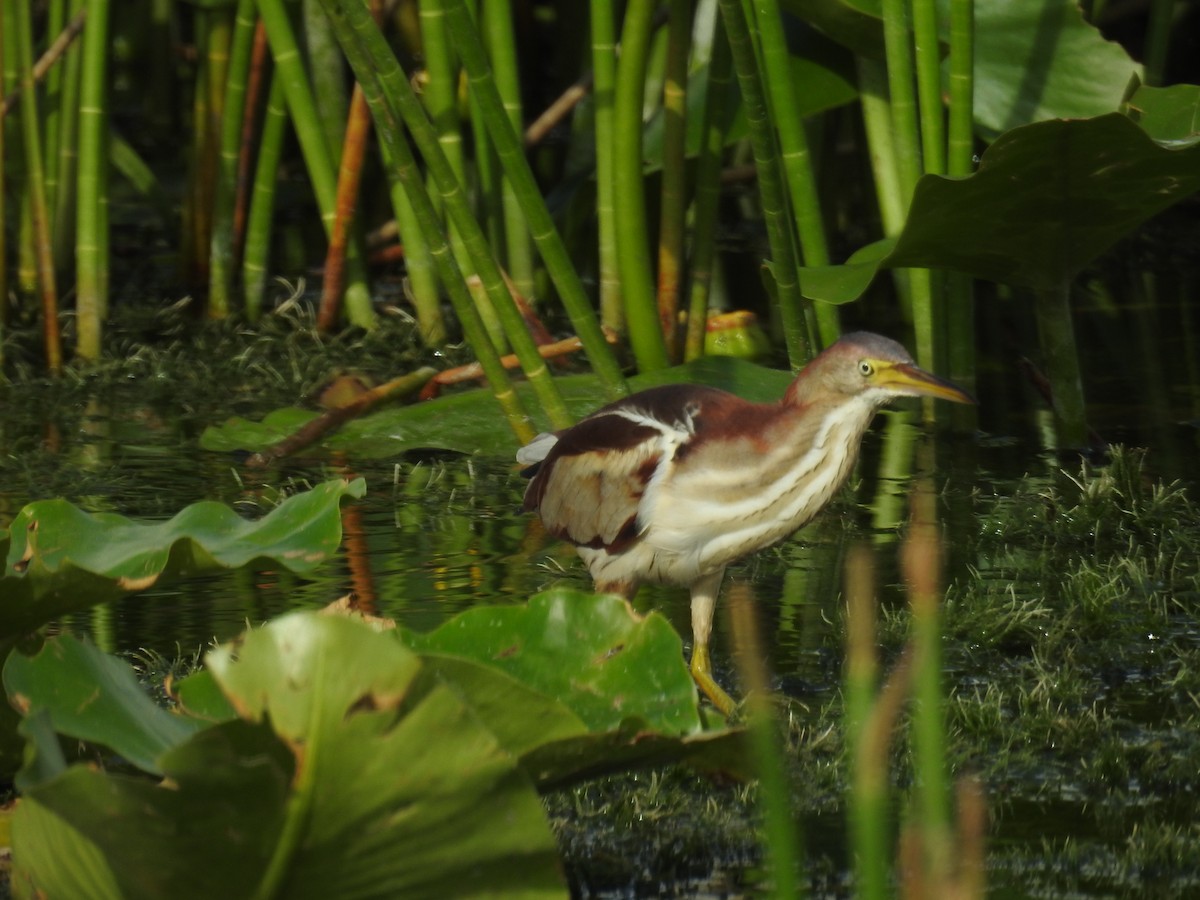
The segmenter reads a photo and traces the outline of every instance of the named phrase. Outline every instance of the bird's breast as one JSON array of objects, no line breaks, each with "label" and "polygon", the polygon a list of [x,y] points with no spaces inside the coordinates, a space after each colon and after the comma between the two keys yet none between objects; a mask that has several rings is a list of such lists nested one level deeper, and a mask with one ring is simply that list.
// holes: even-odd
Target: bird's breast
[{"label": "bird's breast", "polygon": [[754,437],[734,435],[694,443],[680,461],[663,460],[646,488],[639,513],[644,544],[682,571],[704,574],[787,537],[814,517],[844,484],[856,461],[863,434],[875,412],[874,405],[850,401],[828,411],[782,416]]}]

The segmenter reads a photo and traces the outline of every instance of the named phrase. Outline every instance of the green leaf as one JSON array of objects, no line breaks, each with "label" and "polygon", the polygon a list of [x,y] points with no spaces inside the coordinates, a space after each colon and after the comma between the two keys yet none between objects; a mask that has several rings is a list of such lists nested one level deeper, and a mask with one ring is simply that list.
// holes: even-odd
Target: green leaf
[{"label": "green leaf", "polygon": [[223,504],[207,501],[193,504],[166,522],[140,523],[112,513],[87,513],[63,500],[38,501],[23,508],[0,538],[0,551],[6,558],[0,591],[6,602],[0,608],[0,641],[9,640],[58,616],[147,588],[164,577],[183,577],[216,568],[235,568],[268,559],[297,573],[307,573],[330,557],[341,542],[340,502],[344,496],[361,497],[366,489],[364,480],[331,481],[289,498],[260,520],[248,521]]},{"label": "green leaf", "polygon": [[[145,694],[129,666],[72,636],[62,635],[46,642],[35,656],[27,656],[17,651],[10,653],[3,670],[4,686],[10,702],[27,715],[32,710],[47,711],[55,730],[63,735],[105,746],[145,772],[163,774],[157,760],[162,754],[186,740],[205,724],[161,709]],[[24,790],[35,777],[27,770],[18,785]]]},{"label": "green leaf", "polygon": [[975,9],[976,24],[974,114],[977,127],[993,135],[1027,124],[1057,118],[1090,118],[1117,111],[1131,79],[1142,70],[1119,44],[1107,40],[1083,18],[1082,8],[1073,0],[1009,0],[1003,3],[978,3]]},{"label": "green leaf", "polygon": [[851,256],[845,264],[815,267],[802,267],[801,272],[801,289],[804,296],[832,304],[843,304],[856,300],[866,292],[879,268],[882,260],[886,259],[896,245],[896,238],[885,238],[862,247]]},{"label": "green leaf", "polygon": [[110,866],[100,848],[46,807],[29,797],[23,797],[16,807],[12,822],[12,863],[11,885],[13,896],[20,898],[71,898],[75,900],[127,900],[117,883]]},{"label": "green leaf", "polygon": [[564,704],[594,732],[616,729],[629,719],[641,720],[643,728],[673,736],[697,733],[701,728],[695,687],[683,661],[681,640],[669,622],[656,612],[641,617],[621,598],[558,588],[535,596],[523,607],[481,607],[464,612],[427,635],[405,632],[403,638],[419,651],[458,656],[492,665],[524,684]]},{"label": "green leaf", "polygon": [[[124,897],[446,897],[488,894],[519,897],[564,896],[554,843],[531,783],[473,713],[396,638],[349,619],[303,612],[285,616],[207,654],[206,665],[242,718],[207,727],[159,758],[165,781],[109,774],[78,765],[30,790],[23,801],[57,816],[39,823],[42,846],[54,846],[75,831],[99,847]],[[13,861],[32,894],[58,878],[49,856],[29,850]]]},{"label": "green leaf", "polygon": [[[413,405],[386,408],[347,423],[338,432],[325,438],[319,446],[325,453],[336,451],[359,459],[387,457],[412,449],[440,449],[466,453],[483,452],[511,456],[518,446],[489,391],[480,388]],[[725,388],[755,401],[779,400],[792,378],[789,374],[730,359],[716,360],[706,358],[681,366],[633,377],[629,382],[635,390],[666,383],[699,383]],[[205,430],[200,443],[207,450],[230,452],[237,450],[258,451],[270,446],[314,417],[318,413],[296,409],[275,410],[259,423],[237,418]],[[593,374],[558,377],[556,381],[571,413],[578,418],[596,409],[605,391]],[[536,399],[526,382],[515,386],[529,409],[536,409]],[[549,430],[549,424],[541,420],[538,426]]]},{"label": "green leaf", "polygon": [[1179,84],[1163,88],[1141,85],[1126,103],[1123,111],[1159,144],[1174,149],[1190,147],[1200,142],[1200,85]]},{"label": "green leaf", "polygon": [[[1081,121],[1047,121],[1015,129],[1001,136],[984,154],[977,173],[962,179],[928,175],[919,180],[906,224],[892,251],[878,260],[877,268],[922,267],[954,269],[976,277],[1035,288],[1054,288],[1075,277],[1083,268],[1148,218],[1200,190],[1200,146],[1173,151],[1157,144],[1123,114],[1117,113]],[[869,261],[852,263],[844,273],[817,269],[801,270],[801,287],[807,297],[828,302],[846,302],[855,289],[864,289],[872,270]]]}]

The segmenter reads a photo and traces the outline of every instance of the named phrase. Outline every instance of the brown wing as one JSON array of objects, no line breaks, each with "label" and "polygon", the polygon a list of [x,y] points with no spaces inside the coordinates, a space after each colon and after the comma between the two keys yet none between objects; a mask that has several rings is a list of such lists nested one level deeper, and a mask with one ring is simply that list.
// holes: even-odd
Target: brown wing
[{"label": "brown wing", "polygon": [[538,467],[526,491],[524,505],[526,511],[537,511],[546,527],[552,534],[575,544],[621,552],[638,536],[637,514],[642,493],[659,460],[658,432],[651,428],[640,427],[628,428],[632,423],[615,416],[602,415],[584,420],[561,434],[558,441]]}]

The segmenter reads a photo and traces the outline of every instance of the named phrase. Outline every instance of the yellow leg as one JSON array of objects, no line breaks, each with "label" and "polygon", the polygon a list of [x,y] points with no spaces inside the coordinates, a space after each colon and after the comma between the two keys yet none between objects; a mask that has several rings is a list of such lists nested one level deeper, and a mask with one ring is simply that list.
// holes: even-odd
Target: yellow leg
[{"label": "yellow leg", "polygon": [[693,636],[693,647],[690,666],[691,674],[698,687],[724,716],[730,716],[737,707],[736,703],[716,682],[712,676],[708,645],[711,633],[714,610],[723,575],[723,569],[694,583],[691,593],[691,605]]}]

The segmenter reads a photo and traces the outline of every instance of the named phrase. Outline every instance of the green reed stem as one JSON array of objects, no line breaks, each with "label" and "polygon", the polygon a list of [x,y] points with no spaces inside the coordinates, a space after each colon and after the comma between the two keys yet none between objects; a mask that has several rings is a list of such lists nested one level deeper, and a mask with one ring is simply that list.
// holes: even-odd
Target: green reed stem
[{"label": "green reed stem", "polygon": [[881,720],[872,713],[886,711],[885,705],[876,706],[880,672],[876,640],[876,602],[873,556],[865,546],[851,547],[845,563],[846,625],[846,653],[844,674],[845,756],[851,772],[848,802],[849,837],[853,860],[855,895],[863,900],[880,900],[888,896],[890,845],[889,785],[886,747],[890,729],[880,728]]},{"label": "green reed stem", "polygon": [[22,95],[18,111],[25,159],[26,188],[29,192],[39,293],[43,317],[43,332],[47,366],[51,374],[58,375],[62,368],[62,353],[58,322],[58,301],[52,252],[48,206],[46,202],[38,100],[33,72],[34,66],[32,28],[29,4],[18,1],[16,8],[17,51]]},{"label": "green reed stem", "polygon": [[[5,65],[6,51],[6,22],[13,14],[6,5],[0,9],[0,97],[8,94]],[[0,226],[0,297],[8,298],[8,249],[7,228]],[[9,318],[8,311],[9,303],[0,303],[0,380],[3,376],[4,348]],[[7,167],[5,149],[6,122],[0,120],[0,186],[6,183]],[[6,191],[0,189],[0,223],[7,222],[8,206]]]},{"label": "green reed stem", "polygon": [[[447,339],[447,331],[442,313],[436,265],[431,253],[427,239],[421,229],[404,187],[396,179],[390,179],[390,195],[398,229],[403,245],[408,286],[422,339],[429,347],[441,347]],[[388,172],[392,172],[395,167],[388,144],[380,143],[384,164]]]},{"label": "green reed stem", "polygon": [[512,182],[527,220],[532,238],[563,303],[574,330],[581,341],[594,371],[610,398],[623,396],[627,389],[618,364],[600,328],[580,279],[546,205],[525,155],[522,136],[511,127],[488,66],[485,51],[464,0],[449,0],[447,9],[451,31],[461,60],[468,74],[471,91],[477,96],[491,137],[506,177]]},{"label": "green reed stem", "polygon": [[[63,72],[62,65],[54,65],[44,78],[42,117],[46,202],[50,214],[52,234],[54,230],[53,220],[56,209],[59,171],[56,165],[63,115],[60,103]],[[66,20],[66,0],[52,0],[47,5],[45,30],[49,40],[54,41],[64,29]],[[56,259],[56,264],[62,266],[62,262]]]},{"label": "green reed stem", "polygon": [[[952,176],[966,176],[974,171],[973,97],[974,91],[974,0],[950,0],[949,108],[947,173]],[[947,363],[950,377],[973,394],[976,380],[975,316],[972,278],[962,273],[948,272],[946,276],[947,294]],[[973,411],[964,407],[960,414],[970,419],[974,418]]]},{"label": "green reed stem", "polygon": [[286,101],[282,80],[277,71],[271,75],[248,214],[242,273],[245,312],[250,321],[256,321],[261,315],[264,297],[279,168],[288,121]]},{"label": "green reed stem", "polygon": [[235,256],[234,217],[237,194],[237,179],[242,149],[242,129],[246,99],[246,87],[250,70],[257,18],[256,0],[239,0],[235,14],[220,136],[219,165],[213,200],[213,221],[210,253],[208,315],[212,318],[223,318],[230,313],[234,278]]},{"label": "green reed stem", "polygon": [[777,293],[786,346],[792,368],[798,369],[811,358],[814,344],[799,287],[797,264],[774,134],[750,28],[740,0],[720,0],[720,6],[729,40],[756,162],[760,200],[767,230],[771,256],[770,271]]},{"label": "green reed stem", "polygon": [[[327,236],[332,236],[336,211],[336,175],[332,156],[320,123],[309,81],[303,65],[292,27],[282,0],[258,0],[259,8],[267,33],[277,70],[276,77],[281,79],[287,104],[317,201]],[[345,304],[347,316],[351,323],[365,329],[372,329],[376,323],[364,266],[358,243],[353,242],[348,253]]]},{"label": "green reed stem", "polygon": [[[497,89],[512,129],[518,135],[523,134],[524,126],[516,45],[513,23],[514,12],[510,0],[488,0],[480,6],[481,26]],[[533,246],[519,198],[511,180],[505,173],[502,177],[502,205],[505,225],[504,232],[504,244],[509,274],[519,293],[526,298],[533,298],[535,293]]]},{"label": "green reed stem", "polygon": [[315,106],[319,114],[319,120],[335,169],[341,169],[341,153],[344,148],[346,124],[350,115],[350,96],[347,85],[344,59],[319,0],[302,0],[301,6],[303,27],[302,36]]},{"label": "green reed stem", "polygon": [[929,174],[943,174],[946,170],[946,132],[941,80],[941,58],[937,24],[937,6],[935,0],[912,0],[912,20],[920,120],[923,172]]},{"label": "green reed stem", "polygon": [[[431,255],[467,339],[477,357],[503,413],[518,439],[525,443],[534,436],[530,420],[500,360],[455,261],[438,214],[410,150],[401,122],[407,124],[418,148],[438,182],[444,206],[460,226],[469,246],[483,235],[466,206],[465,197],[437,143],[437,137],[410,85],[365,7],[325,0],[331,22],[371,109],[377,132],[390,157],[389,176],[404,188],[412,207],[416,224],[428,242]],[[535,372],[529,376],[539,390],[539,398],[548,393],[541,382],[549,378]],[[476,262],[495,261],[477,256]],[[513,300],[504,292],[510,306]]]},{"label": "green reed stem", "polygon": [[[61,123],[52,156],[48,147],[47,163],[57,169],[56,181],[57,185],[53,202],[54,257],[59,267],[64,266],[73,255],[76,219],[78,160],[80,76],[82,68],[83,54],[80,47],[74,45],[56,68],[56,75],[62,78],[57,101]],[[85,12],[82,0],[71,0],[70,12],[73,19]]]},{"label": "green reed stem", "polygon": [[[942,680],[942,647],[940,569],[940,540],[936,508],[937,498],[926,476],[915,483],[913,494],[913,520],[902,551],[902,566],[908,587],[911,614],[914,706],[912,715],[914,772],[916,779],[918,822],[922,835],[929,875],[924,879],[927,884],[946,884],[951,865],[951,802],[950,781],[946,756],[946,726]],[[929,471],[932,461],[932,444],[925,442],[919,450],[919,470]]]},{"label": "green reed stem", "polygon": [[750,748],[758,778],[758,800],[762,813],[771,896],[780,900],[792,900],[807,894],[800,876],[803,866],[803,846],[790,798],[791,792],[770,695],[770,684],[763,661],[765,655],[758,632],[753,593],[747,585],[734,583],[729,590],[729,608],[737,649],[736,659],[747,693],[745,704],[748,721]]},{"label": "green reed stem", "polygon": [[[800,245],[801,259],[805,266],[827,266],[830,260],[816,174],[814,170],[804,121],[793,112],[798,106],[790,59],[784,36],[778,0],[755,0],[755,18],[761,43],[766,88],[778,134],[783,168]],[[816,302],[813,308],[822,344],[826,347],[838,339],[841,331],[837,305]]]},{"label": "green reed stem", "polygon": [[687,200],[686,117],[688,70],[693,21],[692,0],[669,0],[666,68],[663,90],[663,130],[661,168],[661,193],[656,302],[668,359],[678,361],[678,309],[684,281],[685,225]]},{"label": "green reed stem", "polygon": [[723,20],[718,12],[715,22],[704,115],[701,127],[702,141],[696,166],[692,234],[691,279],[684,353],[685,360],[690,361],[703,355],[710,293],[713,278],[716,253],[716,228],[721,172],[726,137],[734,106],[732,55],[724,30]]},{"label": "green reed stem", "polygon": [[83,40],[81,83],[79,99],[79,151],[77,185],[78,200],[75,243],[76,272],[77,352],[86,359],[99,359],[101,344],[101,329],[108,309],[108,206],[107,99],[110,10],[108,0],[88,3],[88,18]]},{"label": "green reed stem", "polygon": [[1154,86],[1163,86],[1175,8],[1175,0],[1151,0],[1149,22],[1145,39],[1143,56],[1145,63],[1145,83]]},{"label": "green reed stem", "polygon": [[669,363],[654,295],[648,219],[645,198],[643,148],[643,115],[645,83],[656,4],[655,0],[630,0],[627,6],[621,36],[621,50],[617,62],[613,117],[614,209],[617,222],[616,247],[631,348],[641,372],[665,368]]},{"label": "green reed stem", "polygon": [[602,323],[623,334],[625,322],[619,262],[617,257],[613,147],[614,121],[614,99],[616,72],[616,38],[615,15],[612,0],[592,0],[589,6],[590,15],[596,174],[596,209],[598,233],[599,304]]}]

